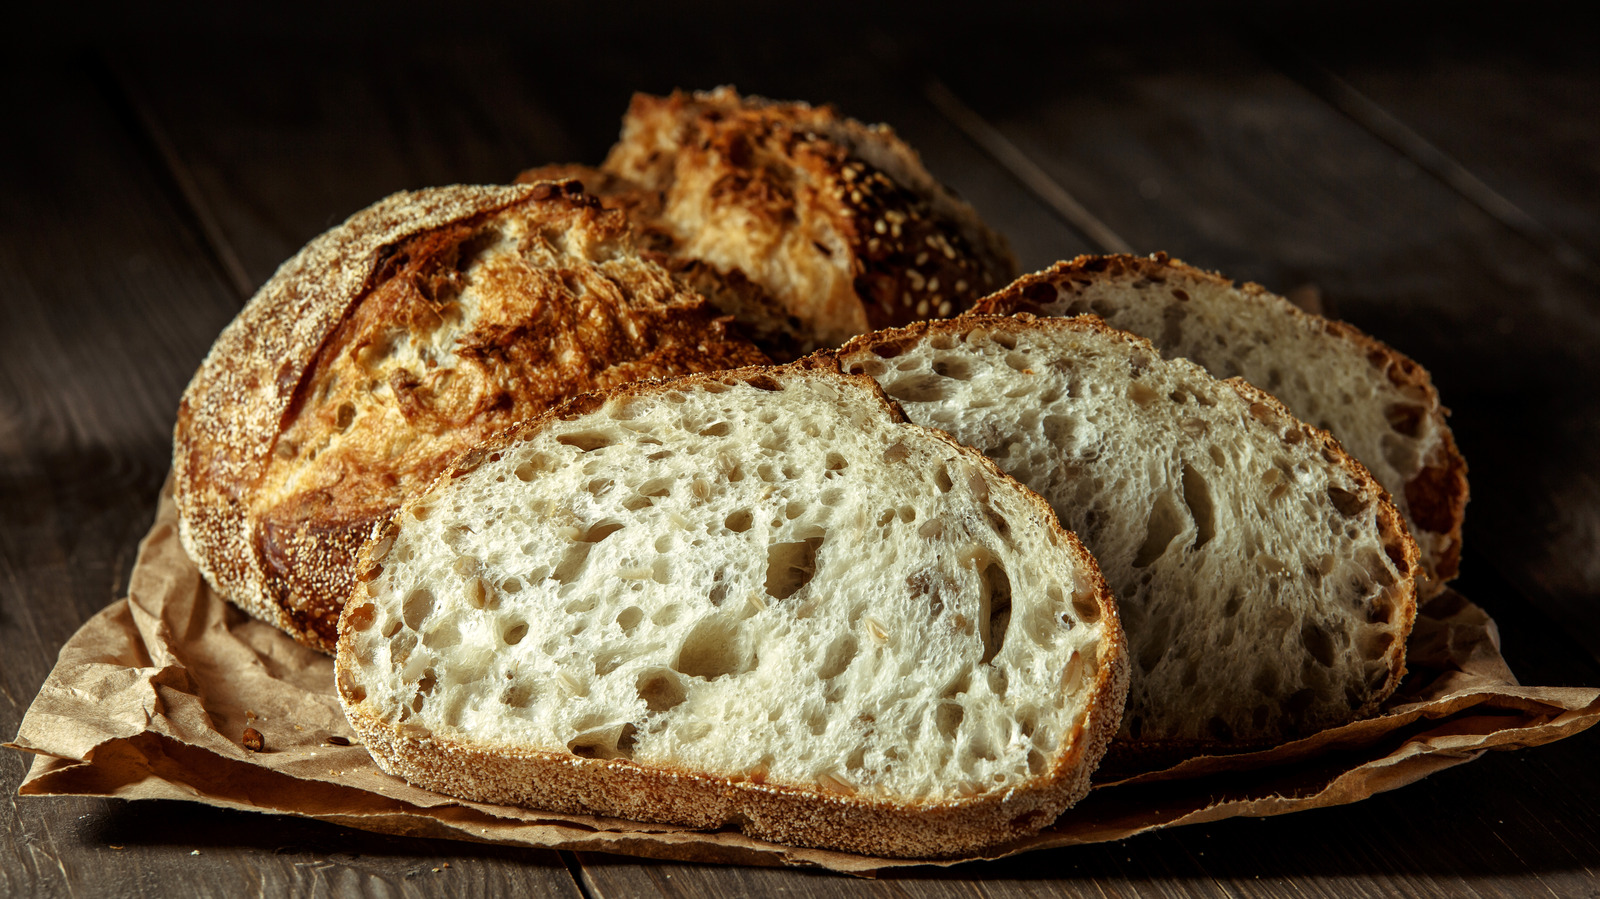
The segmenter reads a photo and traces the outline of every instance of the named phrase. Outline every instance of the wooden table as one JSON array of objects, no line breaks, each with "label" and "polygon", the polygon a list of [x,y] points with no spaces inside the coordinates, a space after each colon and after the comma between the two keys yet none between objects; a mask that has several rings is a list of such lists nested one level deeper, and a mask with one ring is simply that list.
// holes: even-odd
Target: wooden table
[{"label": "wooden table", "polygon": [[[1145,5],[1121,19],[984,10],[932,21],[923,7],[890,7],[863,19],[831,6],[763,16],[720,5],[623,17],[580,9],[387,10],[335,16],[314,30],[296,21],[151,22],[133,8],[73,30],[12,30],[3,82],[10,106],[0,144],[0,736],[10,737],[68,635],[120,593],[166,472],[176,398],[214,336],[277,264],[313,235],[394,189],[509,178],[521,167],[552,161],[599,161],[631,92],[734,83],[750,93],[833,102],[851,116],[889,122],[1012,243],[1027,269],[1097,249],[1158,250],[1287,292],[1320,296],[1330,310],[1409,352],[1433,371],[1473,471],[1462,590],[1499,620],[1509,661],[1527,684],[1600,685],[1600,79],[1594,34],[1552,12],[1478,20],[1422,10],[1412,22],[1379,5],[1319,9],[1292,19],[1239,4],[1176,18]],[[789,870],[708,867],[404,839],[181,803],[15,798],[28,759],[0,751],[0,895],[465,895],[488,889],[597,897],[659,894],[1205,896],[1600,896],[1600,736],[1592,732],[1542,749],[1489,756],[1355,806],[1264,820],[1238,820],[946,871],[914,869],[874,882]]]}]

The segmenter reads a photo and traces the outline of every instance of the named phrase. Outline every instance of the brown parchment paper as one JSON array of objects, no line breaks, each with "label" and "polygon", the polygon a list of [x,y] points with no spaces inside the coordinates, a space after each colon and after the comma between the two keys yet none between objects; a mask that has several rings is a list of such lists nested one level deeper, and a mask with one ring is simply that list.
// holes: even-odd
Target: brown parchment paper
[{"label": "brown parchment paper", "polygon": [[[619,820],[538,812],[462,801],[415,788],[382,772],[354,739],[334,695],[332,661],[232,607],[207,587],[179,544],[169,488],[133,569],[128,596],[94,616],[69,640],[10,746],[37,754],[20,794],[182,799],[218,806],[309,817],[372,831],[707,862],[815,866],[859,874],[902,864],[952,864],[969,858],[923,862],[885,859],[768,844],[733,831],[703,832]],[[1495,625],[1481,609],[1448,592],[1423,608],[1408,648],[1410,675],[1381,716],[1266,751],[1230,757],[1194,759],[1172,768],[1099,784],[1088,798],[1039,835],[991,849],[982,856],[992,858],[1043,848],[1119,839],[1153,829],[1246,815],[1263,816],[1354,802],[1495,750],[1535,746],[1575,734],[1600,720],[1600,689],[1520,686],[1500,655]],[[247,725],[264,735],[265,752],[248,752],[239,742]]]}]

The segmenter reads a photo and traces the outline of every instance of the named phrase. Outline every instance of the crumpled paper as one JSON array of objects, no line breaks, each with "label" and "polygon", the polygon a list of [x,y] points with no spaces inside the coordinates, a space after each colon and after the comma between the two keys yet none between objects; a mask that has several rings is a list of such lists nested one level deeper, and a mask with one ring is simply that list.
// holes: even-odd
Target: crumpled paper
[{"label": "crumpled paper", "polygon": [[[315,818],[370,831],[704,862],[815,866],[857,874],[905,864],[949,864],[970,859],[894,860],[766,843],[730,829],[714,832],[486,805],[429,793],[382,772],[355,740],[335,697],[332,661],[243,613],[211,592],[179,544],[169,484],[133,570],[128,597],[94,616],[69,640],[10,746],[37,754],[20,794],[182,799],[226,807]],[[1520,686],[1502,659],[1493,620],[1460,595],[1448,591],[1422,609],[1408,647],[1409,676],[1380,716],[1265,751],[1226,757],[1192,759],[1171,768],[1098,784],[1090,796],[1038,835],[992,848],[981,856],[993,858],[1049,847],[1119,839],[1149,830],[1244,815],[1265,816],[1348,803],[1406,784],[1489,751],[1541,745],[1579,732],[1600,720],[1600,689]],[[264,751],[248,751],[240,741],[247,726],[263,735]]]}]

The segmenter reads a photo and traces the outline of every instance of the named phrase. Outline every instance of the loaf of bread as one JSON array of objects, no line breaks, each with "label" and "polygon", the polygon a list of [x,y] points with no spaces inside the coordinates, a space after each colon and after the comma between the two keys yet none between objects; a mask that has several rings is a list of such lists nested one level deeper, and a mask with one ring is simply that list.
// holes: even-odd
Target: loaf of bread
[{"label": "loaf of bread", "polygon": [[858,337],[837,353],[844,370],[875,377],[913,421],[945,430],[1042,495],[1095,554],[1121,608],[1133,670],[1126,712],[1114,751],[1122,758],[1161,759],[1275,743],[1371,714],[1397,685],[1404,671],[1404,647],[1413,619],[1416,548],[1382,488],[1324,432],[1299,422],[1276,399],[1240,380],[1218,381],[1190,361],[1164,359],[1149,342],[1088,316],[1072,319],[971,315]]},{"label": "loaf of bread", "polygon": [[1117,721],[1126,685],[1126,659],[1117,614],[1093,560],[1040,499],[947,435],[906,423],[871,380],[800,363],[629,385],[574,400],[473,450],[406,505],[362,553],[358,588],[341,619],[336,682],[348,718],[381,767],[424,787],[473,800],[707,828],[734,827],[761,838],[889,856],[951,856],[1037,830],[1082,795]]},{"label": "loaf of bread", "polygon": [[408,491],[423,486],[465,448],[572,395],[642,377],[712,370],[765,361],[754,345],[733,336],[702,297],[680,287],[662,268],[638,256],[624,213],[604,210],[574,182],[498,187],[447,187],[391,196],[316,239],[282,267],[223,332],[182,397],[174,439],[175,492],[183,544],[217,592],[311,646],[331,652],[341,605],[355,584],[350,571],[356,550]]},{"label": "loaf of bread", "polygon": [[1468,489],[1465,464],[1445,419],[1446,412],[1426,370],[1409,358],[1347,324],[1307,313],[1253,283],[1236,287],[1233,282],[1160,255],[1145,258],[1130,256],[1081,257],[1026,277],[979,303],[979,311],[1006,313],[1022,311],[1048,315],[1097,314],[1114,327],[1147,337],[1166,355],[1189,358],[1218,377],[1240,376],[1277,397],[1298,417],[1328,431],[1377,477],[1405,518],[1421,550],[1420,595],[1432,596],[1457,574]]},{"label": "loaf of bread", "polygon": [[866,126],[823,107],[743,97],[727,87],[709,92],[635,97],[625,118],[620,139],[596,173],[565,165],[534,170],[523,177],[577,176],[608,200],[630,211],[666,257],[662,262],[738,319],[771,355],[787,357],[870,330],[958,312],[1014,277],[1016,264],[1004,240],[926,171],[916,153],[884,125]]}]

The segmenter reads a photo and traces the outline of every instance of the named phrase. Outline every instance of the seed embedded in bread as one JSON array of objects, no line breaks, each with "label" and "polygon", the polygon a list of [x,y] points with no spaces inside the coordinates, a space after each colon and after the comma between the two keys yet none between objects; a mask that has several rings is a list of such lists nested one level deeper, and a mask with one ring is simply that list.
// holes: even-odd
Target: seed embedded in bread
[{"label": "seed embedded in bread", "polygon": [[1117,751],[1153,757],[1274,743],[1372,713],[1397,685],[1404,669],[1404,643],[1414,615],[1415,546],[1380,486],[1327,435],[1294,419],[1277,400],[1239,380],[1219,382],[1187,360],[1164,360],[1149,342],[1087,317],[1067,319],[970,315],[857,337],[836,354],[844,370],[874,376],[914,421],[944,429],[1041,494],[1096,555],[1121,608],[1135,670]]},{"label": "seed embedded in bread", "polygon": [[892,855],[947,855],[1039,829],[1082,793],[1118,715],[1126,671],[1117,616],[1091,558],[1040,499],[943,434],[904,423],[870,380],[794,365],[632,386],[567,406],[483,447],[406,505],[362,560],[363,579],[344,615],[337,666],[340,695],[352,723],[381,766],[426,787],[477,800],[707,827],[734,824],[761,838]]},{"label": "seed embedded in bread", "polygon": [[622,136],[598,171],[559,165],[530,171],[523,178],[576,177],[635,220],[675,274],[740,321],[775,358],[787,358],[874,328],[955,314],[1014,277],[1017,265],[1003,238],[925,170],[917,154],[885,125],[867,126],[822,107],[745,96],[725,87],[706,92],[635,96],[623,121]]}]

